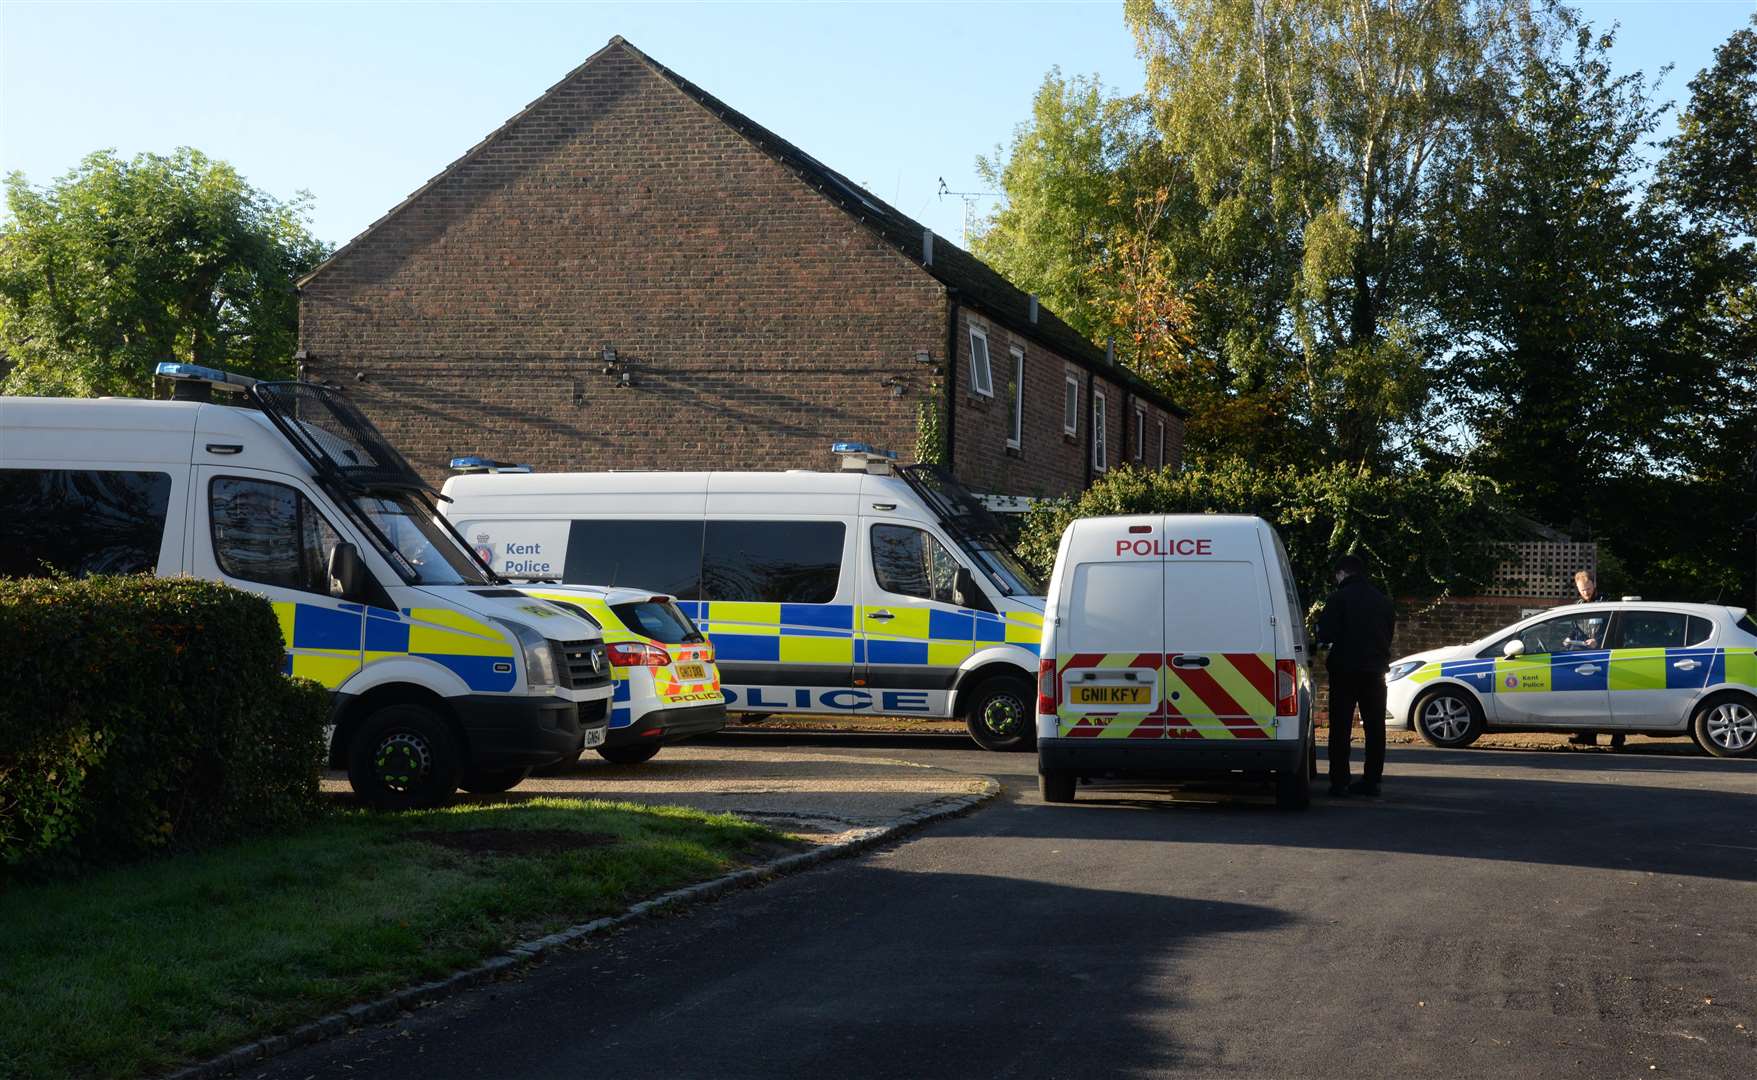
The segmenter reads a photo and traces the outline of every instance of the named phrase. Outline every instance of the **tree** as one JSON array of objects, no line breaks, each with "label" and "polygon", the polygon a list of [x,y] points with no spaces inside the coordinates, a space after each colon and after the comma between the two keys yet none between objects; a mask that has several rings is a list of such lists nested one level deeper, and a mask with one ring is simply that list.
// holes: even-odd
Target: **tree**
[{"label": "tree", "polygon": [[1429,0],[1129,0],[1125,15],[1145,56],[1154,118],[1172,153],[1185,162],[1206,213],[1200,245],[1217,286],[1225,363],[1260,385],[1284,385],[1313,442],[1330,460],[1386,464],[1433,433],[1422,424],[1428,398],[1425,361],[1439,345],[1431,310],[1415,286],[1420,219],[1434,191],[1433,162],[1460,151],[1478,129],[1475,119],[1502,80],[1506,52],[1523,26],[1546,19],[1549,5]]},{"label": "tree", "polygon": [[1729,231],[1747,237],[1757,236],[1757,15],[1748,27],[1735,32],[1716,50],[1713,65],[1690,81],[1691,98],[1688,109],[1680,116],[1677,135],[1668,141],[1663,176],[1669,191],[1680,202]]},{"label": "tree", "polygon": [[1537,519],[1564,525],[1585,517],[1583,504],[1605,477],[1651,465],[1649,434],[1666,411],[1667,390],[1695,375],[1682,357],[1669,357],[1656,336],[1665,314],[1663,276],[1672,233],[1665,216],[1643,206],[1639,197],[1640,147],[1663,111],[1652,104],[1640,74],[1612,76],[1609,53],[1612,40],[1563,14],[1566,46],[1542,36],[1523,42],[1512,93],[1486,121],[1478,137],[1455,148],[1437,166],[1443,180],[1426,229],[1428,286],[1452,335],[1452,350],[1438,362],[1456,422],[1470,433],[1469,462],[1505,485],[1509,498]]},{"label": "tree", "polygon": [[19,172],[5,179],[11,220],[0,226],[0,348],[11,365],[4,382],[4,392],[61,395],[147,393],[154,364],[170,359],[212,365],[261,376],[289,376],[297,330],[296,278],[321,261],[328,249],[308,233],[309,195],[284,203],[252,187],[230,166],[184,147],[167,157],[145,153],[125,162],[109,151],[97,152],[45,189],[32,188]]}]

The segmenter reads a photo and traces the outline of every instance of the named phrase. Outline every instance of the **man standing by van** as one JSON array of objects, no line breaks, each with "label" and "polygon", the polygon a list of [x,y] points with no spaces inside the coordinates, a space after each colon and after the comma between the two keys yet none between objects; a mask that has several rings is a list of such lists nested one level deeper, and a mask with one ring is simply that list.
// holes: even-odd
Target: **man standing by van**
[{"label": "man standing by van", "polygon": [[[1389,665],[1395,616],[1390,599],[1367,579],[1365,561],[1348,553],[1335,562],[1334,575],[1339,587],[1329,595],[1317,626],[1316,640],[1329,648],[1327,661],[1330,683],[1329,712],[1329,791],[1332,796],[1359,795],[1371,797],[1379,796],[1385,752],[1386,673]],[[1353,715],[1358,705],[1366,744],[1362,780],[1349,784],[1349,760]]]}]

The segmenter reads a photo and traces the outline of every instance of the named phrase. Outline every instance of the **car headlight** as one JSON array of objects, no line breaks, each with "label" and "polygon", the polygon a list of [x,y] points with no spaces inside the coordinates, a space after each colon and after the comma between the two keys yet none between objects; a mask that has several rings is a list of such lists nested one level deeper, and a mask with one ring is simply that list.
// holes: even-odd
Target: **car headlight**
[{"label": "car headlight", "polygon": [[558,683],[555,655],[547,638],[534,628],[509,620],[499,620],[516,638],[523,652],[528,684],[532,689],[545,689],[557,687]]},{"label": "car headlight", "polygon": [[1391,666],[1387,674],[1387,682],[1397,681],[1407,676],[1423,666],[1426,661],[1404,661]]}]

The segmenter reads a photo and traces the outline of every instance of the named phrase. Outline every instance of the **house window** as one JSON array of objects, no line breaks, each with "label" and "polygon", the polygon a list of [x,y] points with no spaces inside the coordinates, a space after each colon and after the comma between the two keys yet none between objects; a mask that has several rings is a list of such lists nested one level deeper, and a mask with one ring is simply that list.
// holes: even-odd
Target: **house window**
[{"label": "house window", "polygon": [[1009,392],[1009,421],[1007,447],[1018,450],[1022,444],[1022,423],[1024,360],[1023,350],[1014,346],[1010,351],[1012,371]]},{"label": "house window", "polygon": [[1134,460],[1138,463],[1145,463],[1145,434],[1146,412],[1144,408],[1137,406],[1134,411]]},{"label": "house window", "polygon": [[1093,402],[1093,455],[1096,471],[1103,471],[1107,470],[1107,434],[1106,397],[1102,391],[1095,390]]},{"label": "house window", "polygon": [[991,366],[986,333],[979,328],[972,326],[970,331],[971,341],[971,381],[972,391],[979,396],[994,397]]},{"label": "house window", "polygon": [[1064,434],[1071,436],[1077,435],[1077,424],[1079,412],[1079,381],[1073,374],[1066,374],[1064,381]]},{"label": "house window", "polygon": [[1159,468],[1164,468],[1166,464],[1165,443],[1165,425],[1163,419],[1156,421],[1157,427],[1157,463]]}]

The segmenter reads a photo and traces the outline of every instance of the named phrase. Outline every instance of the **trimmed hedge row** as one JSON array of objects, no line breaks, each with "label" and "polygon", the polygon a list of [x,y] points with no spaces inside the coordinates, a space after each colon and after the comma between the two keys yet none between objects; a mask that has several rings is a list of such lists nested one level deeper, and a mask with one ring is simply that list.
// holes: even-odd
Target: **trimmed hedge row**
[{"label": "trimmed hedge row", "polygon": [[0,875],[50,863],[103,861],[135,856],[168,846],[191,846],[306,821],[317,811],[322,732],[328,711],[328,693],[314,683],[282,676],[283,643],[274,611],[266,599],[213,582],[143,576],[96,576],[81,578],[0,579]]}]

